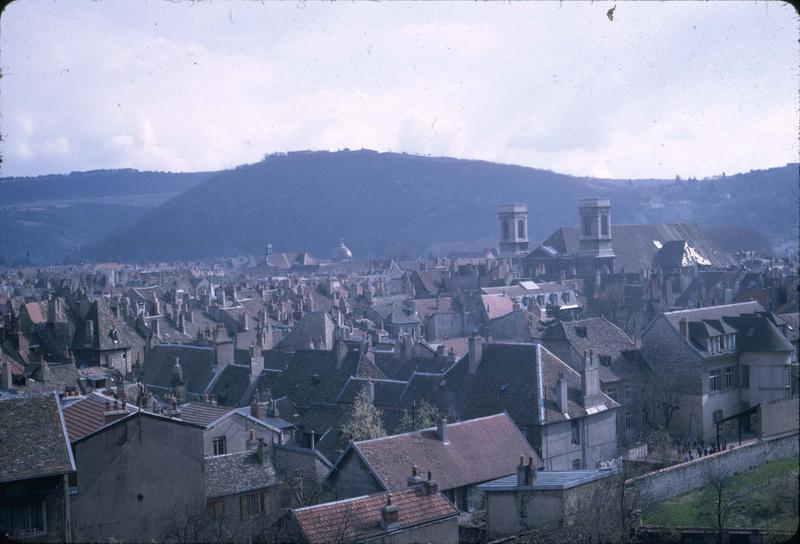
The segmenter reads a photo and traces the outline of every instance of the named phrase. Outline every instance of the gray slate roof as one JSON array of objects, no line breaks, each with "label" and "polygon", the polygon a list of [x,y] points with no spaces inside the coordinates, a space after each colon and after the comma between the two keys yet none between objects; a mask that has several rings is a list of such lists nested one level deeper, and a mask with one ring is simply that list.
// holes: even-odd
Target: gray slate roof
[{"label": "gray slate roof", "polygon": [[4,400],[0,400],[0,483],[68,473],[76,470],[58,397],[51,393],[46,395],[29,396]]},{"label": "gray slate roof", "polygon": [[279,483],[274,466],[267,459],[262,465],[259,461],[255,450],[205,458],[206,469],[205,473],[206,493],[207,497],[218,497],[243,493],[274,486]]}]

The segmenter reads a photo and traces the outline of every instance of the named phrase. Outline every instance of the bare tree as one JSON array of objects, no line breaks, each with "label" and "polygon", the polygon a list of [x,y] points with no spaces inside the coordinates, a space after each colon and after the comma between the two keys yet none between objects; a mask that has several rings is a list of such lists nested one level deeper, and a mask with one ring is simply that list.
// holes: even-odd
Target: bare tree
[{"label": "bare tree", "polygon": [[629,317],[629,306],[626,301],[625,294],[626,291],[624,283],[617,282],[608,284],[599,291],[596,298],[596,307],[599,313],[616,325],[622,327]]},{"label": "bare tree", "polygon": [[730,487],[730,478],[724,474],[718,466],[709,465],[706,469],[703,475],[704,482],[711,491],[714,499],[716,524],[718,530],[717,541],[722,542],[724,526],[728,516],[738,498],[733,492]]},{"label": "bare tree", "polygon": [[662,429],[670,433],[672,423],[677,413],[683,406],[688,395],[695,393],[697,388],[697,381],[690,372],[686,372],[679,368],[666,368],[661,365],[653,365],[648,373],[639,383],[634,386],[634,400],[641,408],[647,425],[652,429]]},{"label": "bare tree", "polygon": [[164,515],[160,541],[178,544],[188,544],[198,542],[217,544],[233,541],[233,536],[230,530],[227,512],[219,512],[217,518],[212,518],[204,502],[199,500],[194,500],[181,504],[176,504]]}]

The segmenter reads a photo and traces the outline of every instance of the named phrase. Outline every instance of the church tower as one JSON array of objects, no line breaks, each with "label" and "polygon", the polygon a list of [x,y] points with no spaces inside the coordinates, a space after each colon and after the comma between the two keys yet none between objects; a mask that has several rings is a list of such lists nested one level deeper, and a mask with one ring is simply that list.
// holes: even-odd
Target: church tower
[{"label": "church tower", "polygon": [[529,251],[528,230],[528,210],[526,204],[511,204],[507,205],[502,205],[498,208],[501,236],[499,245],[500,257],[510,257],[522,255],[526,255]]},{"label": "church tower", "polygon": [[595,257],[599,258],[614,257],[612,245],[610,203],[610,199],[580,199],[579,204],[580,217],[579,256],[584,257]]}]

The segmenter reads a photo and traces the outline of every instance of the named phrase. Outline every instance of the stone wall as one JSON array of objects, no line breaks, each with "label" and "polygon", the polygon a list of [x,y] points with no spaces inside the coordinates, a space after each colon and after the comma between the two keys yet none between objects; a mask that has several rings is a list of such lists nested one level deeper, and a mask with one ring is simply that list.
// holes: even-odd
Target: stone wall
[{"label": "stone wall", "polygon": [[706,477],[710,472],[724,476],[728,476],[757,467],[771,461],[798,456],[798,433],[786,436],[758,441],[743,446],[676,465],[625,481],[626,487],[635,493],[643,509],[653,503],[683,494],[706,485]]}]

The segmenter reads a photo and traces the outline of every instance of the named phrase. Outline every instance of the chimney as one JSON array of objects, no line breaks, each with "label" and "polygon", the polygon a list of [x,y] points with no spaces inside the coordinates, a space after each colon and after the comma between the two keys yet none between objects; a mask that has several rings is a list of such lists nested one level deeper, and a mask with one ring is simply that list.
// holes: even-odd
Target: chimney
[{"label": "chimney", "polygon": [[310,438],[309,436],[310,444],[310,448],[311,450],[315,450],[316,446],[316,436],[314,431],[312,430],[310,433]]},{"label": "chimney", "polygon": [[447,420],[446,416],[442,415],[440,419],[438,420],[437,425],[437,435],[441,442],[445,444],[449,443],[447,436]]},{"label": "chimney", "polygon": [[277,403],[277,399],[270,399],[268,403],[268,413],[269,417],[274,418],[279,418],[279,409]]},{"label": "chimney", "polygon": [[519,464],[517,467],[517,486],[519,487],[528,486],[527,479],[527,468],[525,464],[524,456],[521,455]]},{"label": "chimney", "polygon": [[152,333],[156,336],[159,336],[160,334],[159,318],[155,318],[150,321]]},{"label": "chimney", "polygon": [[257,458],[259,463],[263,465],[267,462],[268,458],[268,449],[263,438],[258,438],[258,443],[256,451]]},{"label": "chimney", "polygon": [[85,323],[86,342],[88,346],[88,344],[92,344],[94,339],[94,323],[91,319],[87,319]]},{"label": "chimney", "polygon": [[45,383],[49,382],[53,375],[50,371],[50,365],[48,365],[46,361],[42,361],[41,373],[39,373],[42,380]]},{"label": "chimney", "polygon": [[106,401],[106,409],[103,413],[104,426],[107,425],[126,416],[128,413],[126,407],[123,402],[121,406],[115,399],[113,407],[110,402]]},{"label": "chimney", "polygon": [[403,337],[403,359],[410,359],[413,357],[414,349],[414,338],[408,334]]},{"label": "chimney", "polygon": [[412,487],[420,484],[424,481],[423,478],[418,475],[418,468],[416,464],[412,466],[412,472],[411,476],[407,480],[408,487]]},{"label": "chimney", "polygon": [[592,407],[600,394],[599,372],[599,368],[596,357],[594,355],[592,349],[584,353],[584,367],[581,373],[582,397],[584,408]]},{"label": "chimney", "polygon": [[242,326],[244,332],[249,331],[249,316],[246,310],[245,312],[243,312],[241,320],[242,320]]},{"label": "chimney", "polygon": [[429,470],[427,473],[427,480],[423,481],[423,491],[425,495],[433,495],[437,493],[439,489],[438,484],[435,480],[432,480],[432,475]]},{"label": "chimney", "polygon": [[557,382],[557,401],[559,409],[562,413],[568,413],[568,384],[564,373],[560,373]]},{"label": "chimney", "polygon": [[255,418],[260,420],[265,417],[265,412],[263,404],[260,400],[260,396],[257,392],[250,404],[251,412],[251,416]]},{"label": "chimney", "polygon": [[528,486],[532,486],[536,483],[537,471],[538,467],[534,462],[534,457],[529,455],[527,468],[526,473],[526,480]]},{"label": "chimney", "polygon": [[481,338],[473,334],[469,339],[468,346],[469,344],[469,350],[468,357],[469,367],[468,371],[471,375],[475,373],[480,363],[482,356],[482,350],[483,346]]},{"label": "chimney", "polygon": [[0,374],[0,390],[4,390],[8,391],[14,388],[12,371],[10,362],[6,361],[2,366],[2,374]]},{"label": "chimney", "polygon": [[381,527],[385,530],[392,528],[398,524],[399,518],[399,510],[397,506],[392,505],[391,498],[391,492],[387,496],[387,504],[381,508]]},{"label": "chimney", "polygon": [[681,317],[679,320],[679,326],[680,334],[685,338],[689,337],[688,336],[688,325],[687,321],[685,317]]},{"label": "chimney", "polygon": [[348,352],[348,348],[345,342],[341,340],[338,340],[335,347],[336,351],[336,370],[341,370],[343,362]]},{"label": "chimney", "polygon": [[248,434],[248,438],[246,442],[246,448],[248,451],[252,450],[256,448],[258,443],[255,437],[255,431],[254,429],[250,429]]},{"label": "chimney", "polygon": [[369,404],[374,405],[375,395],[374,388],[374,384],[372,381],[371,377],[368,377],[367,382],[365,387],[367,400],[368,400]]},{"label": "chimney", "polygon": [[186,329],[184,313],[180,311],[177,315],[177,327],[181,333],[186,334]]},{"label": "chimney", "polygon": [[264,358],[260,346],[250,345],[250,381],[253,382],[259,377],[263,370],[264,366]]}]

